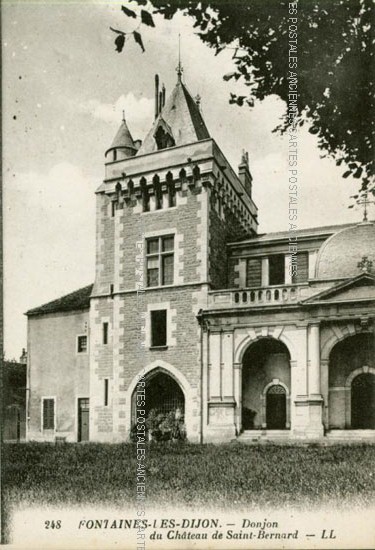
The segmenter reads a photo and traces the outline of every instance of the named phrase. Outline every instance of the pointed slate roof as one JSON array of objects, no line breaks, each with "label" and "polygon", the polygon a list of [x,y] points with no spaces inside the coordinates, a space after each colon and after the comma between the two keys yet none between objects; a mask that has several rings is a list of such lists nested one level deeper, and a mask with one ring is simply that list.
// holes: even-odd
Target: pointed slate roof
[{"label": "pointed slate roof", "polygon": [[141,155],[153,152],[157,150],[157,146],[154,137],[159,124],[162,120],[170,128],[176,146],[188,144],[209,138],[210,136],[199,108],[184,83],[179,79],[171,95],[150,130],[137,154]]},{"label": "pointed slate roof", "polygon": [[120,126],[110,147],[107,152],[113,149],[118,148],[125,148],[132,149],[136,152],[136,148],[132,137],[127,125],[125,118],[123,119]]},{"label": "pointed slate roof", "polygon": [[43,314],[59,312],[65,312],[89,308],[91,292],[92,292],[93,284],[89,285],[43,305],[32,309],[26,312],[27,316],[41,315]]}]

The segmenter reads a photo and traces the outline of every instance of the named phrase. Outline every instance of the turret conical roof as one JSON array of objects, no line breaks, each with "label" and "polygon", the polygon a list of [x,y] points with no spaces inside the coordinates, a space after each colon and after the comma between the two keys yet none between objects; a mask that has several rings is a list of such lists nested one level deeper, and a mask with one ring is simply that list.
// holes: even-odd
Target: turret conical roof
[{"label": "turret conical roof", "polygon": [[136,151],[136,147],[126,122],[125,118],[124,116],[120,126],[110,147],[107,152],[113,149],[119,148],[124,149],[124,148],[134,150],[134,155]]}]

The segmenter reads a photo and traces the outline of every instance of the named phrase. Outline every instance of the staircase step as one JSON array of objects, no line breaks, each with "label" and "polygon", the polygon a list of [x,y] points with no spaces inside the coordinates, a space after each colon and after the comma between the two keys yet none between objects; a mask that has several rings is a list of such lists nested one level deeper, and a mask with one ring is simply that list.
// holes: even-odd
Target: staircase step
[{"label": "staircase step", "polygon": [[347,440],[370,440],[375,441],[375,430],[332,430],[327,432],[326,436],[328,439]]},{"label": "staircase step", "polygon": [[[268,442],[289,443],[294,441],[301,444],[309,441],[302,438],[294,439],[290,430],[244,430],[236,439],[235,441],[246,444]],[[375,443],[375,430],[331,430],[323,437],[316,441],[319,442],[328,444],[345,443],[357,443],[362,442]]]}]

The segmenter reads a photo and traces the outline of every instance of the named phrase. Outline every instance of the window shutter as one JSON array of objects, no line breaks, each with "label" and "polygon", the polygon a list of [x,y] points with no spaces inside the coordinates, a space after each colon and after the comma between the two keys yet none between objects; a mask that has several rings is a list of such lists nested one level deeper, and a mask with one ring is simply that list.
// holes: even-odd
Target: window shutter
[{"label": "window shutter", "polygon": [[43,429],[54,429],[54,400],[52,399],[44,399],[43,404]]},{"label": "window shutter", "polygon": [[295,283],[299,283],[306,282],[308,279],[308,253],[306,252],[302,252],[297,254],[297,273],[292,275],[292,282]]},{"label": "window shutter", "polygon": [[247,267],[246,286],[250,287],[254,287],[261,286],[261,259],[259,258],[247,259]]}]

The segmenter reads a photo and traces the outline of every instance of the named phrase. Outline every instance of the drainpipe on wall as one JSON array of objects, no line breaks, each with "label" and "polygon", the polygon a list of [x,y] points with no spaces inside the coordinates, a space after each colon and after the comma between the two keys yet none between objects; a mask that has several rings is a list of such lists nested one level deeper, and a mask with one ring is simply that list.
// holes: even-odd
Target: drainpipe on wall
[{"label": "drainpipe on wall", "polygon": [[204,370],[203,353],[203,322],[202,309],[200,309],[197,315],[197,319],[199,323],[200,327],[200,444],[203,444],[203,409],[204,405],[203,400],[203,374]]}]

